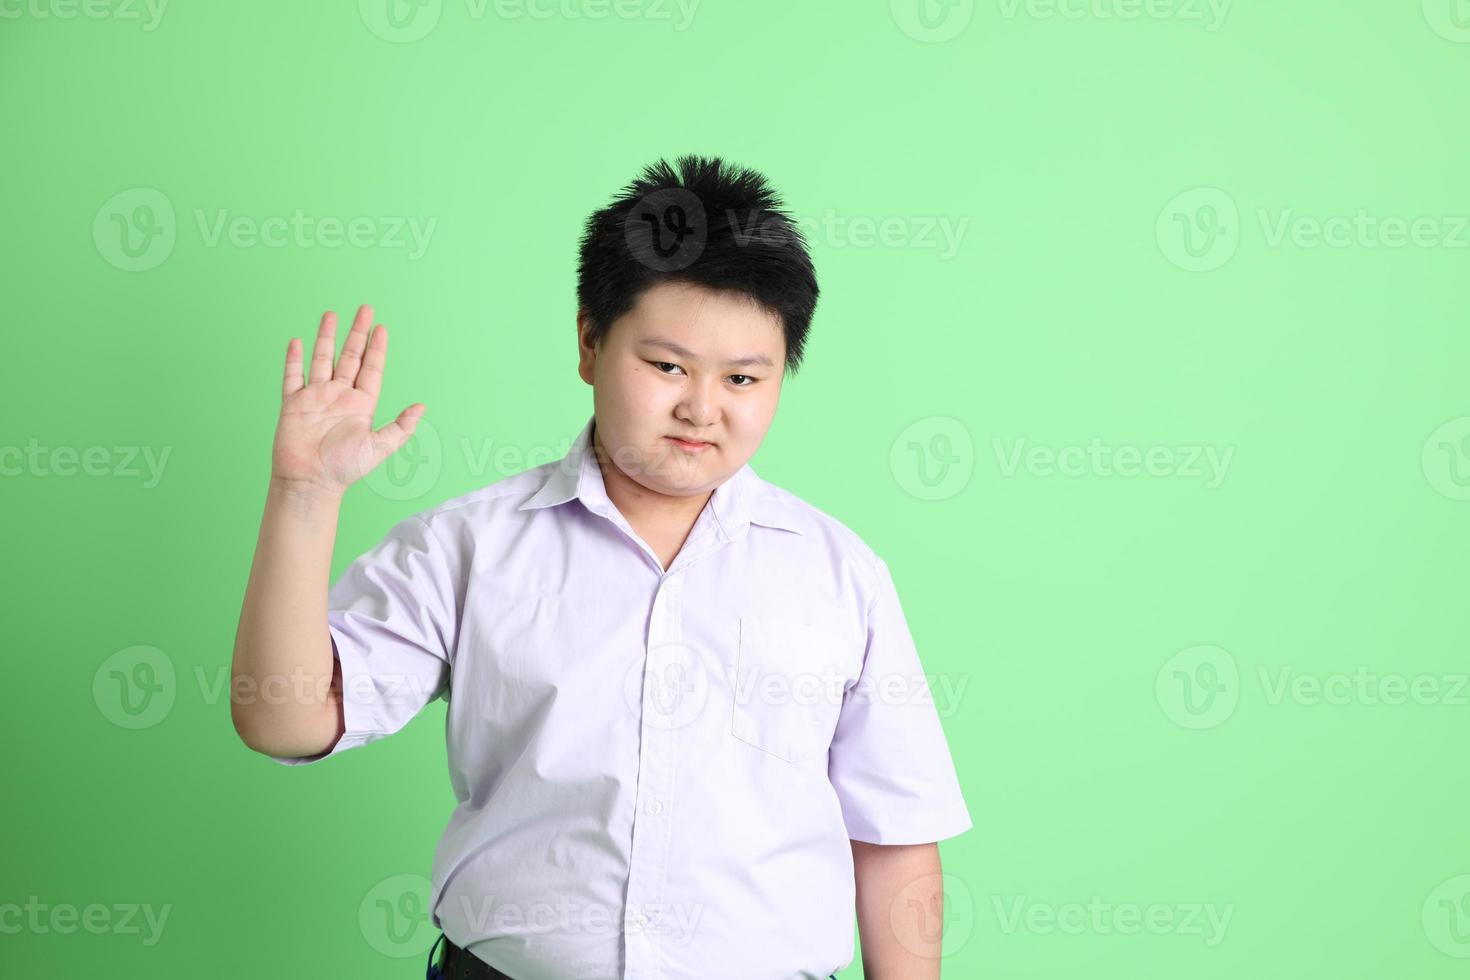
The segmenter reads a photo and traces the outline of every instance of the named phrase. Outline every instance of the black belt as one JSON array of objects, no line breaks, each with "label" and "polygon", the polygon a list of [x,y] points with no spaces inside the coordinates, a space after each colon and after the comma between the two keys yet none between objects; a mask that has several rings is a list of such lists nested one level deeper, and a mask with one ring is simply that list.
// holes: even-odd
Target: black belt
[{"label": "black belt", "polygon": [[[515,980],[506,974],[448,940],[447,935],[443,934],[430,950],[426,972],[426,980]],[[441,941],[444,945],[444,956],[436,963],[434,954]]]},{"label": "black belt", "polygon": [[[447,935],[442,934],[429,952],[426,980],[515,980],[447,939]],[[436,964],[434,952],[442,941],[444,945],[444,955]],[[835,975],[828,980],[835,980]]]}]

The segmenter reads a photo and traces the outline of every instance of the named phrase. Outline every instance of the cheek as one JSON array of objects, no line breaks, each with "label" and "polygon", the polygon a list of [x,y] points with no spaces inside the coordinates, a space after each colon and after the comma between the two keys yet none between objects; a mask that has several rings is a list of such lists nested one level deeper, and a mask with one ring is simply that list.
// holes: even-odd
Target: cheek
[{"label": "cheek", "polygon": [[608,388],[624,401],[634,401],[638,400],[656,387],[652,369],[647,367],[633,366],[610,372],[605,379]]}]

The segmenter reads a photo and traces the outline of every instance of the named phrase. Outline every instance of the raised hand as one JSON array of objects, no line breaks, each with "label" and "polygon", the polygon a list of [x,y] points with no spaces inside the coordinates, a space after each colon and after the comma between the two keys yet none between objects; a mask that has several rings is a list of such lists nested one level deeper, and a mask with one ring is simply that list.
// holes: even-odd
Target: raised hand
[{"label": "raised hand", "polygon": [[387,328],[380,324],[369,334],[373,311],[366,303],[359,308],[334,370],[336,314],[328,310],[321,319],[308,376],[303,380],[302,346],[298,337],[289,342],[285,365],[281,411],[273,447],[271,482],[287,489],[338,496],[405,444],[426,408],[420,403],[412,403],[393,420],[374,432],[372,425],[386,359]]}]

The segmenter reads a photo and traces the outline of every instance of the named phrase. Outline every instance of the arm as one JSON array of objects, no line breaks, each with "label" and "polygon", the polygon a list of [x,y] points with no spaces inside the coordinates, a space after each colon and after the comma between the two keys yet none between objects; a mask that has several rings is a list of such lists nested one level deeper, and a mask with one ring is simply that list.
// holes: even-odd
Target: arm
[{"label": "arm", "polygon": [[293,337],[288,347],[267,501],[237,631],[232,664],[231,715],[236,732],[248,747],[268,755],[304,757],[323,754],[334,746],[345,729],[341,675],[327,623],[329,571],[341,501],[347,487],[403,445],[411,435],[423,407],[416,402],[376,433],[371,427],[386,355],[386,328],[380,325],[369,338],[372,308],[360,307],[334,373],[335,313],[324,314],[315,343],[309,379],[303,378],[301,346]]},{"label": "arm", "polygon": [[878,845],[852,839],[857,909],[863,972],[867,980],[935,980],[939,977],[943,914],[943,892],[938,844]]},{"label": "arm", "polygon": [[341,499],[280,485],[272,479],[237,630],[232,667],[231,710],[234,729],[247,746],[264,754],[306,757],[324,752],[335,745],[345,726],[342,712],[340,675],[327,626],[327,583]]}]

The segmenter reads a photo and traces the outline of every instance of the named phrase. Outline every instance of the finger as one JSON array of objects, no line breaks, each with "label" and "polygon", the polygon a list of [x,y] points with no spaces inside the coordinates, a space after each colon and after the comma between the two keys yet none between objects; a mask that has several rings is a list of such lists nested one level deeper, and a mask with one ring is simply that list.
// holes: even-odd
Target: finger
[{"label": "finger", "polygon": [[304,387],[305,383],[302,376],[303,359],[301,346],[299,338],[293,337],[288,344],[283,381],[283,398]]},{"label": "finger", "polygon": [[360,305],[332,377],[352,385],[355,381],[372,322],[373,310],[369,304]]},{"label": "finger", "polygon": [[355,387],[375,398],[379,395],[386,358],[387,342],[387,327],[379,323],[371,335],[355,380]]},{"label": "finger", "polygon": [[335,350],[335,337],[336,315],[332,310],[323,314],[315,342],[308,380],[308,384],[330,381],[333,357]]},{"label": "finger", "polygon": [[374,433],[375,459],[373,465],[375,467],[388,457],[399,450],[413,435],[419,418],[424,414],[425,408],[421,403],[414,403],[403,410],[396,419],[386,424]]}]

